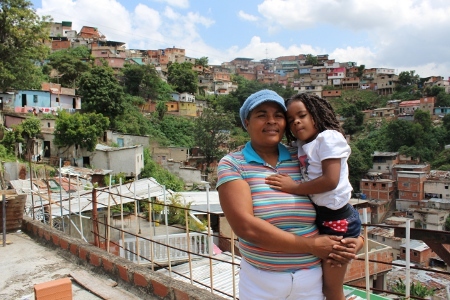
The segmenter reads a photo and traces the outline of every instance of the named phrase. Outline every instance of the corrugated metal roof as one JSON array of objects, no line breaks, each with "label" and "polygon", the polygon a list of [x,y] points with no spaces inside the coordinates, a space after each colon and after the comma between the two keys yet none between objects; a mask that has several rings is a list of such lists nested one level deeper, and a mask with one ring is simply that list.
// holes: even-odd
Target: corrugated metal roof
[{"label": "corrugated metal roof", "polygon": [[[119,204],[133,202],[135,194],[137,199],[148,199],[149,195],[163,202],[165,194],[166,200],[175,192],[168,190],[164,190],[164,187],[153,178],[145,178],[126,184],[111,186],[111,197],[109,197],[108,188],[97,189],[97,198],[98,208],[102,208]],[[69,194],[65,191],[50,193],[50,198],[52,202],[51,211],[53,216],[61,216],[61,208],[60,203],[62,203],[62,215],[65,215],[92,210],[92,190],[84,190],[85,185],[80,183],[78,192],[73,192]],[[26,207],[30,207],[32,202],[31,197],[31,188],[29,180],[18,180],[10,182],[15,189],[18,194],[28,194]],[[47,188],[40,190],[33,179],[33,200],[35,206],[48,205],[49,201]],[[86,182],[84,179],[81,183]],[[69,213],[69,205],[71,211]]]},{"label": "corrugated metal roof", "polygon": [[[232,255],[228,252],[222,252],[222,253],[215,255],[211,261],[213,280],[214,293],[219,295],[227,299],[233,299],[233,280],[234,280],[236,292],[236,297],[239,297],[238,287],[239,279],[239,273],[240,267],[237,265],[234,266],[234,273],[232,267]],[[207,290],[210,290],[211,281],[210,278],[210,258],[202,258],[197,260],[193,260],[191,264],[192,274],[194,285]],[[189,283],[191,274],[188,263],[170,267],[172,270],[171,277],[175,279]],[[156,272],[158,272],[169,276],[169,270],[161,269]],[[241,259],[239,256],[235,256],[234,261],[236,264],[240,264]]]}]

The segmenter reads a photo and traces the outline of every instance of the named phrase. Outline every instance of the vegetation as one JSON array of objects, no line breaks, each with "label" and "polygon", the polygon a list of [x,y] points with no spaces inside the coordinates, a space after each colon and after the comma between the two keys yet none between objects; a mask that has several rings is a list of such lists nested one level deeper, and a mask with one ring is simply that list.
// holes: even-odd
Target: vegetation
[{"label": "vegetation", "polygon": [[99,137],[103,136],[104,131],[109,127],[109,119],[100,114],[92,113],[79,114],[81,113],[70,114],[64,111],[60,111],[56,120],[54,136],[54,143],[59,147],[69,147],[74,145],[78,145],[90,151],[94,151]]},{"label": "vegetation", "polygon": [[171,64],[168,68],[168,83],[172,85],[176,91],[180,93],[187,92],[192,94],[197,93],[197,76],[196,72],[192,70],[192,64],[187,62],[179,63],[176,62]]},{"label": "vegetation", "polygon": [[44,42],[48,37],[48,26],[49,17],[39,17],[32,8],[32,2],[25,0],[5,0],[1,2],[0,13],[0,91],[5,92],[8,88],[25,89],[39,88],[44,78],[41,69],[35,65],[35,61],[42,61],[50,51]]},{"label": "vegetation", "polygon": [[450,231],[450,217],[449,215],[446,219],[445,224],[445,229],[446,231]]},{"label": "vegetation", "polygon": [[152,160],[149,149],[145,147],[144,152],[144,167],[141,173],[141,177],[146,178],[153,177],[156,181],[162,185],[164,185],[166,189],[169,189],[173,191],[181,191],[184,189],[184,185],[183,181],[168,171]]},{"label": "vegetation", "polygon": [[[225,152],[221,146],[225,144],[228,140],[228,137],[233,125],[231,118],[226,114],[219,111],[214,111],[211,109],[205,109],[202,114],[195,121],[195,137],[196,145],[199,147],[205,158],[204,166],[209,166],[214,160],[223,156]],[[204,170],[207,175],[209,173],[207,168]]]},{"label": "vegetation", "polygon": [[[93,61],[90,51],[86,46],[81,46],[75,48],[65,49],[53,52],[47,59],[49,60],[48,64],[43,67],[43,72],[47,74],[52,82],[58,83],[62,86],[76,88],[78,85],[78,81],[81,75],[89,70]],[[56,70],[57,74],[51,74],[51,70]]]},{"label": "vegetation", "polygon": [[114,118],[122,114],[125,107],[125,95],[123,90],[115,76],[112,68],[105,66],[95,66],[88,72],[83,73],[80,77],[78,91],[83,100],[82,101],[82,109],[86,112],[91,112],[101,114],[111,120],[114,125]]},{"label": "vegetation", "polygon": [[[410,295],[415,297],[424,298],[428,296],[433,296],[435,293],[434,289],[426,287],[427,286],[423,285],[419,282],[414,283],[413,281],[410,286]],[[394,283],[392,287],[392,291],[399,293],[404,295],[406,291],[406,286],[402,279],[398,278]],[[405,299],[407,298],[401,297],[401,299]]]},{"label": "vegetation", "polygon": [[[161,146],[198,147],[205,156],[205,166],[219,158],[226,152],[242,146],[248,139],[248,134],[242,127],[238,112],[241,105],[249,95],[262,89],[274,90],[286,99],[297,93],[292,87],[246,80],[243,76],[232,74],[231,79],[239,87],[228,95],[199,95],[197,85],[198,75],[192,68],[196,66],[208,67],[208,57],[202,57],[195,60],[195,64],[187,63],[170,63],[166,74],[168,82],[163,81],[155,68],[150,65],[126,64],[120,72],[116,73],[105,63],[101,66],[93,66],[93,59],[87,46],[49,53],[43,43],[48,36],[48,17],[40,18],[32,9],[31,2],[24,0],[8,0],[2,2],[0,13],[0,89],[15,88],[19,89],[38,88],[45,79],[58,82],[67,87],[77,88],[77,92],[82,98],[82,114],[69,115],[63,112],[59,113],[56,124],[55,143],[61,147],[79,145],[92,150],[104,129],[109,128],[128,134],[147,135]],[[444,146],[450,143],[450,114],[443,117],[440,122],[434,123],[429,113],[416,110],[413,122],[398,120],[391,121],[381,120],[364,122],[363,111],[386,106],[388,100],[397,99],[401,100],[418,99],[423,96],[436,97],[436,106],[450,106],[450,95],[440,86],[422,88],[427,79],[421,77],[413,71],[400,72],[394,95],[380,96],[369,90],[342,90],[342,96],[330,101],[338,114],[342,117],[344,130],[350,137],[352,154],[349,160],[351,182],[357,192],[359,178],[372,166],[371,156],[374,151],[395,151],[430,163],[433,169],[450,170],[450,150],[445,150]],[[197,99],[207,100],[209,106],[200,118],[180,117],[167,114],[166,105],[174,91],[196,93]],[[4,131],[1,153],[6,152],[5,156],[13,154],[17,143],[25,143],[30,138],[38,136],[39,119],[31,118],[22,124]],[[143,177],[152,176],[173,190],[180,190],[184,187],[182,181],[166,172],[150,159],[147,149]],[[140,107],[149,100],[156,101],[156,111],[151,114],[142,114]],[[308,53],[305,59],[307,65],[317,65],[318,57]],[[355,76],[363,77],[365,66],[360,65]],[[42,67],[35,67],[45,59],[48,63]],[[47,114],[44,118],[55,117]],[[335,88],[330,86],[323,89]]]}]

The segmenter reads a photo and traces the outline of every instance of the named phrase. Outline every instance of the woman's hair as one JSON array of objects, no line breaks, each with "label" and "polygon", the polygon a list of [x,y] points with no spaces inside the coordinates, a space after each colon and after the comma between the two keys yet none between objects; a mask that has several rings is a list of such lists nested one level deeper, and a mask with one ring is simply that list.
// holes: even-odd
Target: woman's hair
[{"label": "woman's hair", "polygon": [[[312,94],[308,94],[302,93],[293,96],[285,101],[287,109],[289,104],[295,101],[300,101],[302,102],[314,121],[316,129],[320,132],[327,130],[335,130],[339,132],[344,135],[344,133],[340,125],[333,108],[328,101],[322,98]],[[295,138],[288,128],[286,131],[286,136],[289,142],[296,140]]]}]

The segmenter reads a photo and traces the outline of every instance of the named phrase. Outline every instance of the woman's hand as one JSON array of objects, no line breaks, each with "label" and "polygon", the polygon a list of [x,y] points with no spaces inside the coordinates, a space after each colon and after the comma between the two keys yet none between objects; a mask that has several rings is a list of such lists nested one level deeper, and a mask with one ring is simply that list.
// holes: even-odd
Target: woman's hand
[{"label": "woman's hand", "polygon": [[310,249],[310,253],[324,260],[329,258],[333,251],[335,251],[333,247],[339,247],[341,244],[342,236],[338,237],[339,236],[323,235],[319,235],[319,236],[307,238],[311,240]]},{"label": "woman's hand", "polygon": [[348,264],[352,260],[357,258],[357,252],[363,247],[364,241],[359,237],[357,238],[346,238],[341,240],[339,245],[334,245],[332,251],[327,258],[326,262],[331,264],[334,266],[339,266],[339,267],[343,264]]}]

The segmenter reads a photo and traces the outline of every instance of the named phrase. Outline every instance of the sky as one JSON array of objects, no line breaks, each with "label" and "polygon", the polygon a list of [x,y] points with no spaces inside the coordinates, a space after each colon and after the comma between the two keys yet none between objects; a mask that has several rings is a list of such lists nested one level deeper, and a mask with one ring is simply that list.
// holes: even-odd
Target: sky
[{"label": "sky", "polygon": [[316,55],[327,54],[338,62],[355,62],[368,68],[392,68],[397,73],[413,70],[422,77],[437,76],[450,77],[450,1],[445,0],[237,0],[43,0],[31,0],[38,15],[50,15],[54,22],[72,21],[72,29],[79,32],[83,26],[95,26],[108,40],[125,42],[128,49],[161,49],[173,47],[185,49],[187,56],[195,58],[208,57],[210,64],[219,64],[241,56],[258,60],[288,55],[311,54]]}]

